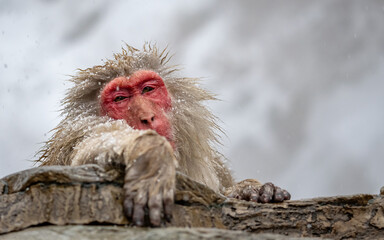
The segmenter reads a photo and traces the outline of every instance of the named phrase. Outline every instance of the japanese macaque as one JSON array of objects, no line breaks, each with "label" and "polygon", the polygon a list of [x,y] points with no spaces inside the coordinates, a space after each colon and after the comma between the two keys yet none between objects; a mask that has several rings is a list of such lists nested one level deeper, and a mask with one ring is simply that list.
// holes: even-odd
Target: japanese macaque
[{"label": "japanese macaque", "polygon": [[127,217],[136,225],[141,226],[145,225],[160,226],[164,220],[170,220],[174,199],[175,175],[178,171],[224,195],[230,197],[258,202],[280,202],[290,198],[289,193],[270,183],[262,184],[255,180],[248,180],[235,184],[230,172],[221,159],[221,154],[214,149],[214,145],[219,142],[217,132],[222,131],[216,123],[216,117],[203,105],[203,101],[216,99],[213,95],[197,85],[198,79],[177,77],[175,73],[176,69],[166,65],[169,60],[167,50],[159,51],[157,47],[147,44],[141,51],[129,46],[122,49],[122,53],[114,54],[114,60],[107,60],[101,65],[79,71],[71,80],[74,85],[68,91],[64,100],[62,113],[63,119],[55,129],[53,135],[40,152],[39,162],[43,165],[69,165],[73,166],[92,163],[97,164],[107,169],[122,168],[125,173],[124,182],[124,210]]}]

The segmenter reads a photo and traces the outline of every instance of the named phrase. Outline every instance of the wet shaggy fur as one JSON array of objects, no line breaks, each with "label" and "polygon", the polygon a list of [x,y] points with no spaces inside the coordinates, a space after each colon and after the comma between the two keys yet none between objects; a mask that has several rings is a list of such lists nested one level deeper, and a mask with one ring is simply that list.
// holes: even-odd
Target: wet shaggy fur
[{"label": "wet shaggy fur", "polygon": [[[232,186],[233,182],[230,172],[221,160],[221,154],[215,150],[214,145],[218,143],[217,131],[222,131],[216,123],[217,119],[202,103],[207,100],[215,100],[214,96],[198,86],[199,79],[177,77],[175,72],[178,70],[173,66],[166,66],[169,60],[167,50],[160,51],[156,46],[145,44],[142,51],[127,45],[121,52],[114,54],[114,59],[105,61],[104,64],[78,71],[70,80],[74,86],[68,90],[63,101],[62,115],[63,119],[53,131],[53,135],[39,153],[40,157],[37,161],[44,165],[74,165],[74,158],[79,163],[88,163],[102,161],[114,161],[121,153],[116,147],[116,141],[120,141],[115,132],[125,132],[124,136],[130,136],[135,139],[142,131],[133,130],[124,120],[115,120],[100,115],[100,94],[104,86],[113,79],[120,76],[129,76],[137,70],[151,70],[157,72],[163,79],[172,100],[172,110],[169,117],[172,125],[176,147],[174,154],[178,163],[178,170],[196,180],[217,190]],[[129,137],[127,142],[118,144],[130,144]],[[94,154],[85,154],[92,151]]]}]

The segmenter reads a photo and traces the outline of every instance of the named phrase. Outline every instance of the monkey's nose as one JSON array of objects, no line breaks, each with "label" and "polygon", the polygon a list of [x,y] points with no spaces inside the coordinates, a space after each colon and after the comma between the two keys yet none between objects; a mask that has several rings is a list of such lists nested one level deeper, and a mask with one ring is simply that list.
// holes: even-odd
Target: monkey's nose
[{"label": "monkey's nose", "polygon": [[150,126],[151,126],[155,119],[155,118],[154,114],[146,114],[141,116],[140,117],[140,121],[143,125]]}]

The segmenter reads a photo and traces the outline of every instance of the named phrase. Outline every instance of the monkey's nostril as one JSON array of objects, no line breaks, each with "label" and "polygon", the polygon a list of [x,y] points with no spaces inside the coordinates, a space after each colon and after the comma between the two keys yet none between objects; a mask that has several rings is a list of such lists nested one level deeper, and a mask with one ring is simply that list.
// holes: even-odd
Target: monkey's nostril
[{"label": "monkey's nostril", "polygon": [[141,123],[147,125],[149,124],[148,120],[144,119],[143,120],[142,118]]},{"label": "monkey's nostril", "polygon": [[154,121],[154,117],[155,116],[151,117],[151,121],[153,122]]}]

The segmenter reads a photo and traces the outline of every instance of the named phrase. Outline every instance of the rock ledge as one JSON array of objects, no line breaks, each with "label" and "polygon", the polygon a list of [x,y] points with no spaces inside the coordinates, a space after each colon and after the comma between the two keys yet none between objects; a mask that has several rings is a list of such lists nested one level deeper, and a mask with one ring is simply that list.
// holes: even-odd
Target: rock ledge
[{"label": "rock ledge", "polygon": [[179,173],[177,175],[176,205],[173,211],[173,220],[169,223],[163,223],[167,228],[156,229],[127,227],[131,225],[122,212],[122,174],[116,171],[106,172],[95,164],[76,167],[50,166],[30,169],[10,175],[0,180],[0,239],[22,239],[27,236],[31,239],[43,239],[65,239],[64,236],[76,236],[76,239],[121,239],[117,236],[134,236],[139,239],[213,239],[295,239],[299,237],[346,238],[361,238],[376,239],[384,235],[384,196],[363,194],[350,196],[341,196],[290,201],[278,204],[261,204],[227,199],[203,185],[198,183]]}]

